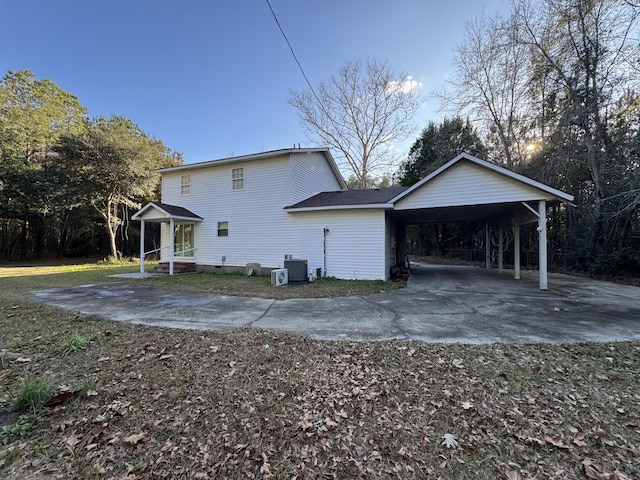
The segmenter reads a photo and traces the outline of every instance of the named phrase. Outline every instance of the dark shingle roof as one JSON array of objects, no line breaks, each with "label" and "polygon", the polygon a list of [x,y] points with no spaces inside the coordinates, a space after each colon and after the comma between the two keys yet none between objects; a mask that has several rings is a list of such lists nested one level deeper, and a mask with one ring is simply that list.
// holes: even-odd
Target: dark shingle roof
[{"label": "dark shingle roof", "polygon": [[184,217],[197,219],[201,219],[203,218],[195,214],[189,210],[183,207],[168,204],[160,202],[153,202],[153,204],[165,211],[172,216]]},{"label": "dark shingle roof", "polygon": [[409,187],[387,187],[389,188],[352,190],[338,191],[322,192],[302,201],[285,208],[289,209],[338,206],[377,204],[387,203],[387,202],[407,189]]}]

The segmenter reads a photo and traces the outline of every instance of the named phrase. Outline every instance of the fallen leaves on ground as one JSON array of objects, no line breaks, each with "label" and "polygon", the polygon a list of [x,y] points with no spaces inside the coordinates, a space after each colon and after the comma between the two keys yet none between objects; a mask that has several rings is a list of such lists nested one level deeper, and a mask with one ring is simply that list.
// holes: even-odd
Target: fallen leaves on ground
[{"label": "fallen leaves on ground", "polygon": [[[13,305],[0,302],[0,330],[8,341],[20,338],[19,352],[33,359],[27,363],[6,362],[0,371],[5,390],[0,391],[0,421],[23,377],[46,374],[61,390],[55,406],[40,413],[26,436],[0,450],[0,476],[10,479],[119,478],[435,478],[503,478],[509,480],[549,478],[628,480],[640,477],[640,342],[604,344],[546,345],[447,345],[397,341],[366,343],[315,341],[290,334],[249,328],[224,332],[182,331],[103,321],[83,321],[82,316],[24,302],[21,318],[2,316]],[[90,339],[87,349],[61,359],[56,347],[72,331]],[[76,392],[90,379],[100,386],[82,395],[67,396],[63,391]],[[18,445],[20,451],[14,458],[8,451]]]}]

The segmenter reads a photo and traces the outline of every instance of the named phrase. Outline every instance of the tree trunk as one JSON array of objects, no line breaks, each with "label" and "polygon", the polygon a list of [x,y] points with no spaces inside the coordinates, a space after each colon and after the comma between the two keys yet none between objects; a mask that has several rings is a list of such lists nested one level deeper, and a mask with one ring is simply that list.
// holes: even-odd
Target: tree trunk
[{"label": "tree trunk", "polygon": [[27,257],[27,249],[28,231],[28,227],[29,223],[27,219],[27,215],[25,213],[25,217],[23,220],[21,233],[20,258],[21,261],[25,261]]},{"label": "tree trunk", "polygon": [[603,252],[605,248],[604,227],[604,202],[605,198],[604,191],[604,171],[603,162],[597,150],[593,136],[589,129],[585,127],[585,144],[587,151],[587,157],[594,187],[595,199],[594,203],[593,220],[590,239],[590,244],[591,248],[594,253],[599,253]]},{"label": "tree trunk", "polygon": [[119,259],[116,243],[116,237],[118,225],[117,224],[117,217],[115,214],[117,206],[113,202],[109,201],[107,207],[107,213],[108,211],[107,220],[107,227],[109,236],[110,244],[111,255],[115,260]]},{"label": "tree trunk", "polygon": [[116,237],[118,227],[117,204],[108,198],[102,206],[104,207],[100,209],[100,205],[93,203],[93,207],[98,211],[105,221],[105,227],[107,231],[109,239],[111,256],[115,259],[119,259],[116,243]]},{"label": "tree trunk", "polygon": [[35,218],[34,238],[33,253],[34,258],[41,259],[42,257],[44,238],[44,228],[45,220],[43,214],[38,214]]},{"label": "tree trunk", "polygon": [[68,223],[69,221],[69,214],[66,210],[62,216],[60,228],[59,238],[57,252],[57,256],[60,257],[64,256],[65,250],[66,250],[67,240],[69,229]]}]

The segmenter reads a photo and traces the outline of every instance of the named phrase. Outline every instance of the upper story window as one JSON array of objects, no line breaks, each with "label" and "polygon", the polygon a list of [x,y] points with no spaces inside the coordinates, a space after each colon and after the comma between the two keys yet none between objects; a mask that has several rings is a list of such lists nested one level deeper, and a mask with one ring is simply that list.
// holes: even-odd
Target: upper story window
[{"label": "upper story window", "polygon": [[181,194],[183,195],[187,195],[191,194],[191,182],[190,175],[182,175],[181,178]]},{"label": "upper story window", "polygon": [[232,170],[232,186],[233,190],[237,190],[245,188],[244,187],[244,169],[242,168],[235,168],[233,169]]}]

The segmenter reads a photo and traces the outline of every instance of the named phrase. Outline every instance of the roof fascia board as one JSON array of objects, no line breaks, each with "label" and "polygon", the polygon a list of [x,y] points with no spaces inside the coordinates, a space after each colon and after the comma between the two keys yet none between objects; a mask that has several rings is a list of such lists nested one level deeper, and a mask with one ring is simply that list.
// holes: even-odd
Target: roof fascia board
[{"label": "roof fascia board", "polygon": [[328,206],[306,207],[297,208],[285,207],[285,210],[290,213],[303,212],[317,211],[340,210],[349,210],[356,209],[360,210],[365,209],[378,209],[393,210],[393,204],[389,203],[380,203],[378,204],[369,204],[347,205],[332,205]]},{"label": "roof fascia board", "polygon": [[325,157],[328,163],[330,168],[334,174],[340,185],[343,190],[347,190],[348,188],[345,181],[343,176],[340,171],[334,158],[329,149],[318,149]]},{"label": "roof fascia board", "polygon": [[[293,153],[312,153],[319,152],[327,154],[328,150],[325,148],[291,148],[258,153],[234,157],[230,157],[183,165],[154,170],[159,173],[166,173],[205,168],[218,165],[225,165],[235,163],[239,163],[281,156],[289,155]],[[329,157],[333,160],[329,152]]]}]

